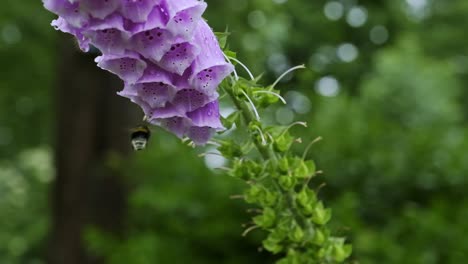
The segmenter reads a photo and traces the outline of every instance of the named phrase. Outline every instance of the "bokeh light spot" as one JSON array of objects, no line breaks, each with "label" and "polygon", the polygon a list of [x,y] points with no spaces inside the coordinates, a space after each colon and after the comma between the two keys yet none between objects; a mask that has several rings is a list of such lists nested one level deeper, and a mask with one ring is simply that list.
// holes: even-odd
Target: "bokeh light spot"
[{"label": "bokeh light spot", "polygon": [[345,44],[341,44],[337,49],[337,55],[340,60],[344,62],[351,62],[355,60],[358,57],[359,53],[359,52],[356,46],[350,43],[343,43]]},{"label": "bokeh light spot", "polygon": [[346,20],[349,25],[353,27],[359,27],[365,24],[367,20],[368,16],[367,11],[364,7],[353,7],[348,12]]},{"label": "bokeh light spot", "polygon": [[204,157],[204,161],[206,165],[208,168],[213,170],[214,169],[222,167],[226,164],[227,160],[223,157],[216,154],[220,154],[220,152],[213,148],[214,149],[210,149],[206,152],[212,153],[214,154],[208,154]]},{"label": "bokeh light spot", "polygon": [[7,24],[2,28],[1,32],[1,36],[4,42],[9,45],[18,43],[22,38],[22,34],[19,28],[14,24]]},{"label": "bokeh light spot", "polygon": [[[280,53],[274,53],[268,57],[267,63],[269,68],[277,74],[281,74],[289,68],[291,67],[287,58],[284,54]],[[286,78],[282,80],[287,82],[288,78],[287,78]]]},{"label": "bokeh light spot", "polygon": [[342,3],[336,1],[332,1],[327,3],[326,3],[324,7],[324,13],[326,17],[330,20],[334,21],[338,20],[343,16],[344,12],[344,7]]},{"label": "bokeh light spot", "polygon": [[389,35],[387,28],[381,25],[379,25],[374,27],[373,27],[370,32],[370,40],[375,44],[379,45],[383,44],[388,41]]},{"label": "bokeh light spot", "polygon": [[274,3],[279,4],[283,4],[287,2],[287,0],[272,0]]},{"label": "bokeh light spot", "polygon": [[315,87],[316,93],[317,91],[320,95],[328,97],[332,97],[338,95],[340,89],[340,85],[337,79],[332,76],[324,76],[316,82]]},{"label": "bokeh light spot", "polygon": [[287,125],[293,122],[295,114],[294,113],[289,107],[285,106],[281,107],[279,107],[276,111],[275,115],[276,119],[277,122],[282,125]]},{"label": "bokeh light spot", "polygon": [[267,21],[267,19],[263,11],[257,10],[256,10],[249,13],[248,18],[249,25],[253,28],[258,29],[266,25]]},{"label": "bokeh light spot", "polygon": [[287,102],[287,105],[295,111],[296,113],[303,114],[309,113],[311,109],[311,102],[309,98],[303,94],[297,91],[290,91],[286,93],[284,97]]}]

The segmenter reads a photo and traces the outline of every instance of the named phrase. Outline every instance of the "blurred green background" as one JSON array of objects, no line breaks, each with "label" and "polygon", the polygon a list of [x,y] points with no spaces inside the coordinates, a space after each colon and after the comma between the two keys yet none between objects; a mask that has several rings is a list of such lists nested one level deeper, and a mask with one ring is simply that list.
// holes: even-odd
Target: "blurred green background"
[{"label": "blurred green background", "polygon": [[[227,26],[232,33],[229,45],[255,74],[265,73],[264,82],[268,84],[289,67],[303,63],[309,68],[290,76],[278,86],[289,103],[269,109],[264,115],[272,122],[287,124],[296,120],[308,121],[309,128],[295,130],[305,143],[320,135],[324,138],[310,153],[324,174],[312,183],[316,186],[326,183],[319,193],[334,212],[333,225],[337,233],[348,237],[354,247],[352,263],[465,263],[468,256],[468,105],[466,101],[468,81],[468,2],[464,0],[337,0],[331,1],[289,0],[207,0],[209,7],[205,16],[216,31],[223,31]],[[272,263],[276,257],[257,249],[263,233],[254,231],[247,237],[240,236],[250,216],[243,202],[228,197],[242,192],[243,184],[213,168],[223,166],[225,161],[216,156],[198,157],[203,149],[191,149],[161,129],[156,129],[147,152],[129,154],[127,128],[142,118],[135,106],[114,94],[123,85],[93,65],[93,56],[80,53],[67,35],[54,31],[49,22],[55,17],[43,9],[39,0],[5,0],[0,13],[0,264],[82,263],[137,264],[160,263]],[[297,146],[299,153],[305,146]]]}]

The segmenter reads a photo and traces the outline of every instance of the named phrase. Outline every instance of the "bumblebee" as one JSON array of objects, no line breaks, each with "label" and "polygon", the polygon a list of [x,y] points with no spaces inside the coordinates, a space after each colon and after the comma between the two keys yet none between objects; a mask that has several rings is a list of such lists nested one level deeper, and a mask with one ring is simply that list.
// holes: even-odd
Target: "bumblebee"
[{"label": "bumblebee", "polygon": [[131,130],[131,133],[130,137],[132,146],[135,151],[139,151],[145,149],[149,140],[151,133],[150,129],[145,125],[139,125]]}]

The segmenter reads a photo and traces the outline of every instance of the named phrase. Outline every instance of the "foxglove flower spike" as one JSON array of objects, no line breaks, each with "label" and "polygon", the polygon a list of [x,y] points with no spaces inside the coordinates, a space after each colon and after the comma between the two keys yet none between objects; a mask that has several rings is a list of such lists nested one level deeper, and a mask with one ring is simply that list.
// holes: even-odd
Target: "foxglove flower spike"
[{"label": "foxglove flower spike", "polygon": [[95,59],[98,66],[119,76],[125,82],[125,88],[117,94],[128,98],[141,107],[149,122],[163,127],[179,137],[188,137],[196,144],[205,144],[215,132],[223,129],[220,119],[217,88],[221,81],[233,71],[233,66],[226,61],[215,36],[208,24],[201,17],[207,6],[206,2],[195,0],[43,0],[44,6],[59,16],[52,24],[56,29],[74,35],[83,51],[88,51],[91,44],[103,54]]}]

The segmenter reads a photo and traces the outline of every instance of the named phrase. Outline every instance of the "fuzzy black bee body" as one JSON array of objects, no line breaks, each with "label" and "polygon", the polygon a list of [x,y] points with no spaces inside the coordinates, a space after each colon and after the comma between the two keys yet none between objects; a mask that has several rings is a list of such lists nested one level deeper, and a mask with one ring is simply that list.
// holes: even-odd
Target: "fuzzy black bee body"
[{"label": "fuzzy black bee body", "polygon": [[150,129],[146,126],[145,125],[141,125],[132,129],[131,135],[130,137],[132,146],[135,151],[139,151],[145,149],[148,143],[151,133]]}]

